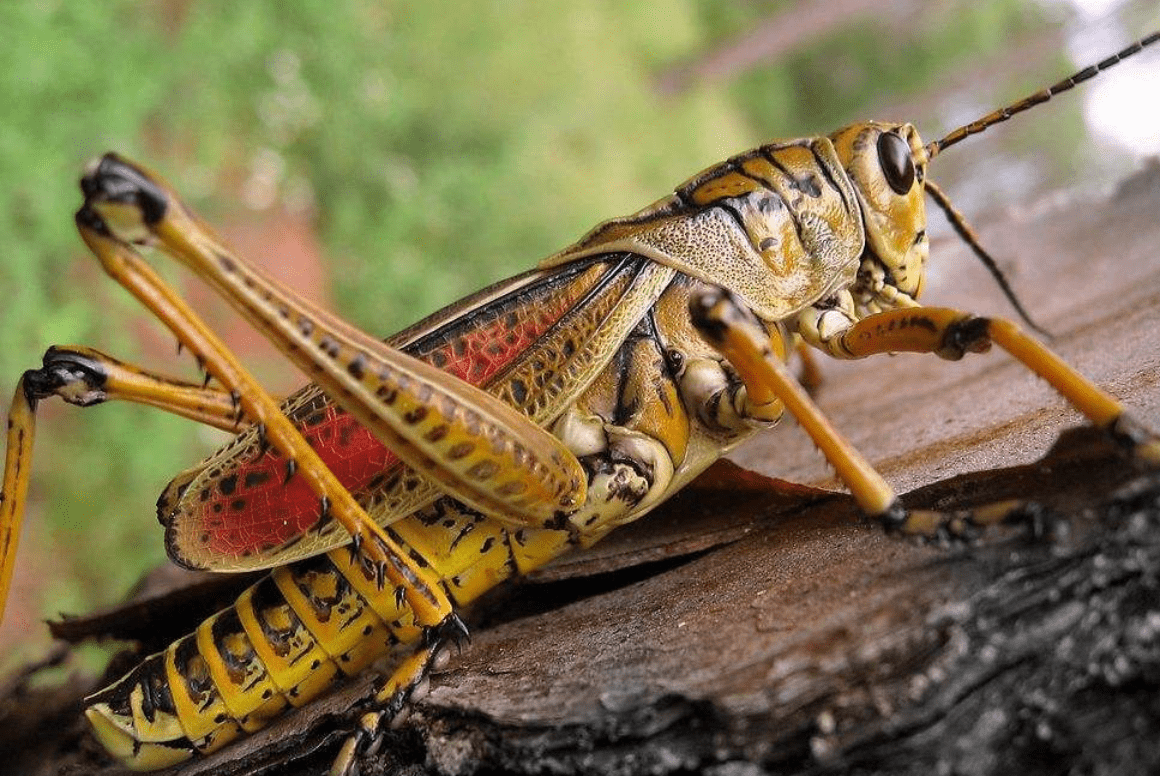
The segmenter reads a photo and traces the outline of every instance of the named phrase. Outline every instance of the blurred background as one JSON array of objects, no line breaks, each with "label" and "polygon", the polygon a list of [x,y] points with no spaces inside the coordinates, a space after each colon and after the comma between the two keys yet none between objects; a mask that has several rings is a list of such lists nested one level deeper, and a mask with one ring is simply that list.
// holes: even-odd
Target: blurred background
[{"label": "blurred background", "polygon": [[[95,4],[28,0],[0,5],[0,247],[0,388],[5,396],[50,344],[82,343],[191,379],[193,363],[86,255],[71,223],[80,199],[75,183],[86,160],[112,148],[159,171],[243,252],[297,289],[382,336],[488,283],[527,268],[605,219],[637,210],[708,164],[770,138],[822,134],[861,118],[910,120],[928,139],[1087,66],[1160,26],[1156,2],[1097,0],[659,0],[559,4],[514,0],[489,3],[331,0],[235,3],[218,0],[116,0]],[[225,435],[152,411],[117,404],[84,411],[51,402],[42,405],[32,485],[12,597],[0,635],[8,665],[39,650],[47,640],[40,618],[113,602],[165,554],[153,502],[169,478],[222,443]],[[1012,208],[1032,207],[1048,190],[1109,186],[1160,151],[1160,52],[1153,51],[1016,121],[940,156],[931,172],[975,223]],[[288,393],[304,380],[193,278],[160,264],[277,395]]]}]

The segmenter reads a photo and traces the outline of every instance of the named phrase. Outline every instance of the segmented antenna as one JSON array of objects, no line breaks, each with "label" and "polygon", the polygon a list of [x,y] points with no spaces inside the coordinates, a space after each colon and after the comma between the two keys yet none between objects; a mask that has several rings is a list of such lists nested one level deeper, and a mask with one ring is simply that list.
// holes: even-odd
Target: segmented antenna
[{"label": "segmented antenna", "polygon": [[1096,64],[1083,69],[1058,83],[1033,94],[952,131],[944,137],[929,144],[925,148],[928,159],[935,157],[939,152],[971,135],[982,132],[989,127],[1007,120],[1013,116],[1050,99],[1058,94],[1069,90],[1160,40],[1160,31],[1156,31]]},{"label": "segmented antenna", "polygon": [[977,236],[964,217],[953,205],[945,193],[929,177],[924,184],[925,190],[944,212],[949,222],[956,232],[970,247],[993,277],[1008,300],[1025,323],[1041,335],[1049,339],[1051,334],[1035,322],[1026,311],[995,261],[982,246]]}]

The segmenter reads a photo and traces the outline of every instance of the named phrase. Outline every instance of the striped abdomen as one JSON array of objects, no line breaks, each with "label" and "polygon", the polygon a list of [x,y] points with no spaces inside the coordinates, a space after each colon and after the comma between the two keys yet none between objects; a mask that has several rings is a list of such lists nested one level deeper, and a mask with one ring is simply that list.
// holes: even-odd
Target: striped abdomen
[{"label": "striped abdomen", "polygon": [[[116,758],[134,770],[154,770],[175,764],[193,756],[213,752],[240,735],[257,731],[288,708],[304,705],[343,678],[398,650],[400,661],[423,636],[402,596],[389,586],[379,590],[373,572],[352,558],[349,546],[277,569],[241,594],[235,605],[205,620],[196,631],[146,659],[117,682],[87,698],[86,714],[100,743]],[[507,577],[541,564],[570,547],[568,532],[542,529],[508,530],[500,524],[463,508],[451,499],[445,498],[387,529],[394,539],[436,572],[449,596],[459,605],[472,600]]]},{"label": "striped abdomen", "polygon": [[[302,706],[344,676],[352,675],[398,648],[397,665],[423,636],[403,598],[392,587],[379,591],[373,572],[352,561],[349,547],[281,567],[241,595],[236,605],[210,618],[193,633],[146,660],[123,679],[88,698],[87,715],[102,745],[125,764],[140,771],[159,768],[216,750],[243,733],[257,731],[289,706]],[[556,528],[511,527],[473,512],[447,496],[384,528],[419,566],[432,570],[453,604],[465,604],[508,577],[533,570],[582,542],[590,544],[616,525],[634,519],[708,465],[720,449],[721,429],[706,437],[686,408],[664,354],[674,346],[703,360],[708,345],[697,345],[692,331],[668,331],[687,321],[687,297],[694,281],[681,277],[656,298],[646,283],[645,301],[609,313],[630,336],[619,334],[606,347],[616,346],[606,378],[596,380],[565,409],[579,420],[561,431],[563,441],[582,446],[589,469],[589,502]],[[583,360],[574,342],[564,342],[532,360],[533,367],[552,358]],[[669,283],[672,271],[646,264],[640,275],[653,284]],[[536,386],[535,400],[552,397],[557,387],[528,379],[523,384]],[[638,277],[615,274],[610,287]],[[669,322],[664,337],[658,321]],[[624,294],[639,293],[635,283]]]},{"label": "striped abdomen", "polygon": [[152,655],[116,683],[87,698],[86,714],[100,742],[118,759],[136,771],[161,768],[218,749],[241,734],[258,730],[289,706],[302,706],[343,676],[355,674],[396,647],[417,641],[422,635],[405,603],[397,602],[393,587],[378,590],[374,577],[359,564],[352,565],[348,547],[277,570],[245,591],[235,605],[204,621],[196,632],[180,639],[163,652]]}]

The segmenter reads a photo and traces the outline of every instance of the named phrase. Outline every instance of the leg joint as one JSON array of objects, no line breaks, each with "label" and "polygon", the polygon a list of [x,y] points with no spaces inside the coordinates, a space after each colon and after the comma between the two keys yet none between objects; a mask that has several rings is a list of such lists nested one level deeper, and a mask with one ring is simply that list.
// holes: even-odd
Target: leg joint
[{"label": "leg joint", "polygon": [[[168,207],[168,198],[163,190],[141,170],[112,153],[106,155],[81,179],[81,187],[86,199],[86,208],[95,202],[107,202],[136,205],[140,210],[145,224],[152,226],[163,219]],[[104,224],[106,234],[109,226]]]},{"label": "leg joint", "polygon": [[30,405],[35,406],[38,400],[57,395],[67,402],[83,407],[100,403],[108,399],[104,389],[109,375],[99,362],[73,350],[58,348],[54,346],[45,351],[42,368],[26,371],[23,376],[24,393]]},{"label": "leg joint", "polygon": [[890,535],[898,535],[906,532],[909,515],[899,499],[895,498],[882,512],[872,516],[883,528]]},{"label": "leg joint", "polygon": [[991,345],[991,318],[968,315],[947,325],[940,347],[934,352],[941,358],[949,360],[960,360],[967,352],[975,352],[979,353],[987,351]]}]

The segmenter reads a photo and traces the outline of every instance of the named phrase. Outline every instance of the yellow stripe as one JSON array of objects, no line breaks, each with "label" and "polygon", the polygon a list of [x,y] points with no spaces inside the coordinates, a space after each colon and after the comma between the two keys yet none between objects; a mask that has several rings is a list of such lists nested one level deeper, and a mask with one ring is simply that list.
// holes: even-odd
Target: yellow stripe
[{"label": "yellow stripe", "polygon": [[222,697],[222,701],[231,715],[236,719],[246,713],[247,709],[235,708],[231,703],[231,694],[223,690],[235,687],[234,682],[227,670],[213,639],[212,627],[217,618],[216,615],[200,623],[195,633],[198,650],[206,662],[210,674]]},{"label": "yellow stripe", "polygon": [[[272,573],[271,578],[300,621],[309,643],[304,642],[298,643],[299,651],[284,658],[277,658],[277,664],[283,683],[291,685],[286,694],[292,705],[301,706],[328,688],[340,672],[334,661],[310,629],[309,603],[297,588],[288,567],[280,567]],[[273,674],[274,668],[267,665]]]},{"label": "yellow stripe", "polygon": [[[244,675],[236,678],[231,674],[221,653],[229,647],[224,644],[219,645],[213,635],[213,627],[223,613],[219,613],[201,623],[196,632],[198,649],[208,668],[222,701],[230,715],[246,732],[252,732],[262,727],[285,706],[286,702],[264,665],[256,665],[257,661],[252,659]],[[241,633],[229,636],[239,638],[248,638],[247,634]]]},{"label": "yellow stripe", "polygon": [[176,653],[179,646],[188,638],[188,636],[171,644],[165,652],[165,670],[178,719],[187,738],[200,750],[204,739],[220,726],[213,721],[211,715],[197,705],[189,694],[187,680],[184,674],[178,670],[176,662]]},{"label": "yellow stripe", "polygon": [[357,560],[353,566],[351,550],[349,546],[332,550],[328,555],[335,568],[340,569],[346,579],[375,613],[396,635],[402,642],[416,641],[421,635],[421,629],[415,626],[413,614],[404,601],[402,606],[397,605],[394,587],[388,583],[381,590],[373,579],[367,579]]}]

